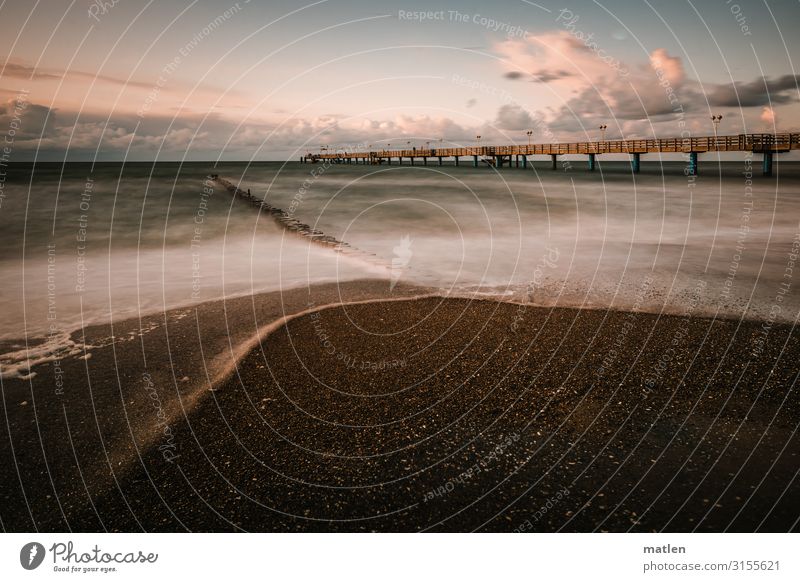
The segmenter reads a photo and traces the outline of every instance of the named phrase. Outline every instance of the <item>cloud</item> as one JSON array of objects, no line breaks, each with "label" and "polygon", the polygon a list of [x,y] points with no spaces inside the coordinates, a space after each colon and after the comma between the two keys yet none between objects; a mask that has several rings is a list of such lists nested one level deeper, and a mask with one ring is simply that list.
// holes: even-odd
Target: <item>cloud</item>
[{"label": "cloud", "polygon": [[[768,78],[761,77],[751,81],[702,86],[698,81],[688,78],[682,57],[672,55],[664,48],[656,48],[649,54],[646,62],[632,63],[615,59],[607,51],[616,47],[604,47],[599,39],[575,31],[561,30],[546,32],[521,39],[508,39],[495,44],[494,49],[503,59],[504,78],[515,80],[524,80],[547,85],[552,94],[561,100],[562,106],[534,112],[536,117],[543,116],[552,130],[585,136],[601,123],[607,124],[621,132],[627,130],[653,132],[656,124],[669,120],[673,122],[671,134],[676,132],[675,122],[679,119],[696,127],[699,132],[708,131],[708,107],[760,108],[746,116],[752,123],[763,122],[774,122],[774,112],[763,108],[798,101],[800,77],[794,74]],[[503,106],[497,113],[497,127],[520,128],[528,122],[518,108]],[[521,102],[528,97],[522,95],[515,98]],[[539,94],[533,91],[530,99],[535,99]]]},{"label": "cloud", "polygon": [[760,116],[760,120],[769,125],[775,125],[777,121],[776,113],[772,107],[768,106],[764,106],[762,109],[762,112]]},{"label": "cloud", "polygon": [[748,83],[738,83],[718,85],[714,86],[708,94],[709,104],[713,106],[742,107],[756,107],[787,103],[798,100],[798,84],[800,80],[800,75],[784,75],[773,80],[763,76]]},{"label": "cloud", "polygon": [[572,73],[564,70],[558,70],[540,69],[528,75],[526,75],[518,71],[508,71],[504,76],[509,79],[516,80],[526,78],[533,82],[542,83],[548,83],[572,76]]},{"label": "cloud", "polygon": [[628,66],[626,75],[605,75],[597,77],[591,84],[584,84],[565,100],[564,104],[554,115],[554,127],[580,132],[585,127],[594,128],[597,123],[615,122],[619,126],[622,122],[639,120],[656,121],[662,118],[673,118],[687,114],[697,102],[695,90],[688,85],[681,58],[670,56],[665,49],[656,49],[650,54],[648,65]]},{"label": "cloud", "polygon": [[57,80],[62,78],[62,75],[57,74],[40,72],[32,67],[18,63],[6,62],[5,66],[2,70],[3,77],[7,77],[30,80],[47,79]]},{"label": "cloud", "polygon": [[148,90],[153,88],[153,83],[143,82],[119,78],[111,76],[89,73],[78,71],[74,71],[65,74],[66,77],[91,81],[98,81],[128,87],[135,87]]},{"label": "cloud", "polygon": [[550,70],[542,69],[533,73],[533,82],[548,83],[573,76],[573,74],[564,70]]},{"label": "cloud", "polygon": [[505,77],[513,80],[528,79],[537,83],[556,84],[555,90],[564,89],[568,91],[579,90],[587,85],[594,84],[604,77],[620,73],[608,64],[611,60],[604,61],[602,57],[607,57],[606,53],[590,49],[591,43],[582,42],[570,33],[562,30],[546,32],[535,35],[528,35],[524,38],[506,39],[494,45],[494,51],[502,57],[506,70]]},{"label": "cloud", "polygon": [[[16,160],[32,159],[35,152],[39,160],[92,160],[97,153],[99,160],[121,160],[128,152],[131,160],[174,159],[207,160],[220,158],[229,160],[290,158],[309,149],[314,150],[321,144],[361,146],[382,141],[397,141],[396,146],[409,140],[420,146],[425,141],[444,140],[449,143],[468,143],[479,130],[462,126],[446,117],[400,115],[392,119],[349,118],[335,112],[306,118],[295,117],[279,121],[250,121],[244,124],[219,114],[186,113],[176,116],[154,114],[141,118],[129,113],[114,114],[110,119],[100,113],[78,113],[74,111],[55,111],[41,105],[27,103],[21,117],[14,147]],[[7,127],[14,116],[16,102],[0,103],[0,127]]]},{"label": "cloud", "polygon": [[13,126],[15,147],[19,144],[24,145],[26,141],[37,140],[43,135],[47,135],[55,122],[54,111],[48,107],[33,103],[22,97],[15,97],[0,104],[0,129],[4,134]]},{"label": "cloud", "polygon": [[[683,59],[664,48],[654,48],[644,62],[629,62],[616,59],[609,51],[616,49],[615,45],[605,46],[602,41],[579,31],[560,30],[531,35],[523,39],[509,39],[497,43],[493,49],[503,58],[504,78],[515,80],[527,80],[547,85],[550,93],[561,100],[561,105],[533,112],[535,118],[542,117],[553,131],[571,134],[568,138],[582,138],[593,133],[599,124],[607,124],[624,135],[626,131],[653,133],[658,124],[668,121],[673,125],[663,130],[674,135],[678,130],[678,122],[702,132],[708,131],[708,104],[712,106],[757,107],[785,103],[796,99],[798,78],[793,74],[771,79],[757,79],[751,82],[711,86],[707,96],[703,94],[704,87],[696,80],[688,78]],[[514,118],[512,109],[505,107],[498,112],[498,123],[506,127],[520,127],[525,122]],[[523,94],[514,97],[519,101],[535,100],[542,94],[532,89],[530,97]],[[751,121],[756,121],[759,115],[754,112],[746,116]]]},{"label": "cloud", "polygon": [[[679,57],[671,56],[664,48],[657,48],[650,55],[647,63],[629,65],[615,58],[591,36],[579,38],[567,31],[553,31],[518,39],[505,40],[496,45],[495,49],[504,59],[505,77],[512,79],[529,78],[532,82],[549,85],[552,92],[562,100],[563,105],[552,117],[563,124],[563,118],[588,117],[591,124],[594,118],[606,120],[617,118],[626,120],[673,114],[676,106],[675,97],[684,88],[686,77],[682,61]],[[688,89],[682,103],[690,103]],[[501,119],[505,120],[510,111],[504,111]],[[582,124],[566,123],[574,129]]]},{"label": "cloud", "polygon": [[56,80],[69,79],[83,82],[88,81],[96,81],[129,87],[135,87],[145,89],[152,89],[154,83],[129,80],[112,76],[94,73],[90,73],[81,71],[66,71],[54,69],[43,70],[18,62],[6,62],[5,67],[1,70],[4,77],[35,81],[37,80],[52,81]]},{"label": "cloud", "polygon": [[674,88],[678,88],[683,84],[686,79],[685,72],[682,61],[679,57],[671,57],[665,49],[659,47],[652,52],[649,59],[652,69],[657,72],[660,79],[664,79]]},{"label": "cloud", "polygon": [[520,106],[515,104],[504,104],[498,111],[494,125],[500,129],[513,131],[518,130],[529,129],[533,124],[533,120],[530,114]]}]

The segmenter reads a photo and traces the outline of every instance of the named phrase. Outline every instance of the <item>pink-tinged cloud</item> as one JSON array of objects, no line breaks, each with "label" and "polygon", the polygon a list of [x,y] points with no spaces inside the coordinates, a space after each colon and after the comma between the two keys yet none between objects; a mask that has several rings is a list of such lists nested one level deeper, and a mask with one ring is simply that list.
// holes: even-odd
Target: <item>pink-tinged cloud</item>
[{"label": "pink-tinged cloud", "polygon": [[662,79],[666,80],[672,87],[677,88],[683,84],[686,78],[682,60],[678,57],[671,57],[665,49],[659,47],[650,54],[650,62],[651,66]]},{"label": "pink-tinged cloud", "polygon": [[[495,49],[504,59],[503,67],[507,78],[532,81],[529,90],[532,101],[537,90],[536,84],[546,83],[561,100],[562,106],[552,111],[548,119],[557,129],[578,132],[594,129],[596,121],[619,127],[626,121],[673,115],[682,109],[681,101],[689,102],[688,95],[682,100],[680,94],[687,80],[681,59],[668,53],[666,49],[658,48],[648,55],[648,61],[637,63],[624,62],[611,55],[591,34],[587,35],[577,30],[565,30],[499,42]],[[498,118],[508,128],[520,129],[529,121],[524,113],[505,106]]]},{"label": "pink-tinged cloud", "polygon": [[569,31],[555,31],[534,35],[529,35],[522,39],[510,39],[499,42],[494,47],[495,52],[503,59],[507,78],[550,84],[555,91],[565,95],[575,91],[579,91],[613,76],[626,76],[627,67],[598,44],[593,38],[578,37]]},{"label": "pink-tinged cloud", "polygon": [[496,121],[501,128],[521,130],[541,114],[553,133],[581,137],[594,135],[598,124],[608,124],[610,136],[642,137],[665,133],[675,135],[686,129],[699,134],[710,133],[709,117],[724,107],[737,108],[737,131],[753,130],[761,122],[773,127],[777,125],[773,105],[798,101],[798,75],[786,75],[775,78],[757,78],[751,81],[716,84],[704,83],[688,78],[682,57],[672,55],[664,48],[657,48],[639,62],[622,61],[611,57],[594,37],[575,28],[499,42],[494,49],[504,59],[500,70],[507,79],[519,81],[520,96],[515,96],[518,103],[535,103],[544,83],[561,101],[561,105],[538,111],[534,107],[526,111],[515,105],[502,105]]}]

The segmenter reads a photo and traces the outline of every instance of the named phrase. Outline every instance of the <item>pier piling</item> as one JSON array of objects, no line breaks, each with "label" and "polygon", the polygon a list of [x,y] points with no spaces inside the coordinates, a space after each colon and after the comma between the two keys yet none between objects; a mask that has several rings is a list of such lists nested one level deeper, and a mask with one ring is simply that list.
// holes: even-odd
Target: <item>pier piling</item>
[{"label": "pier piling", "polygon": [[688,170],[688,175],[696,176],[698,172],[698,152],[690,152]]},{"label": "pier piling", "polygon": [[765,151],[763,154],[762,165],[762,172],[763,176],[772,176],[773,157],[773,153],[769,151]]}]

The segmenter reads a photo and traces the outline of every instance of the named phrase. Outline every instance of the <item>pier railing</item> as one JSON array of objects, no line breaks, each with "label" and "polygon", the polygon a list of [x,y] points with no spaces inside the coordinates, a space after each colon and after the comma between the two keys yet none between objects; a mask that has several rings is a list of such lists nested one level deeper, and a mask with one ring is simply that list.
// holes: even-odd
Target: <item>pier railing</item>
[{"label": "pier railing", "polygon": [[477,146],[454,148],[441,148],[359,151],[343,151],[315,154],[309,154],[309,158],[315,159],[388,158],[415,158],[479,156],[484,157],[526,155],[548,155],[634,153],[693,153],[735,151],[770,152],[777,153],[800,149],[800,133],[780,133],[774,134],[762,133],[737,135],[652,139],[610,140],[522,145]]}]

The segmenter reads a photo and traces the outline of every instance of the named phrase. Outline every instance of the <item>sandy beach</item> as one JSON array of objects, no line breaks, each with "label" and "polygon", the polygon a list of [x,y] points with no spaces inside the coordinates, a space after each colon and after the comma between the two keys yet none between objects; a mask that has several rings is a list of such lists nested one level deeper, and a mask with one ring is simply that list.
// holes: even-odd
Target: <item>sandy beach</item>
[{"label": "sandy beach", "polygon": [[800,346],[791,326],[616,311],[542,308],[483,300],[435,297],[428,289],[367,280],[232,299],[86,329],[72,337],[92,347],[84,355],[36,366],[31,380],[3,379],[4,427],[0,449],[0,517],[5,531],[794,531],[800,519],[796,376]]}]

